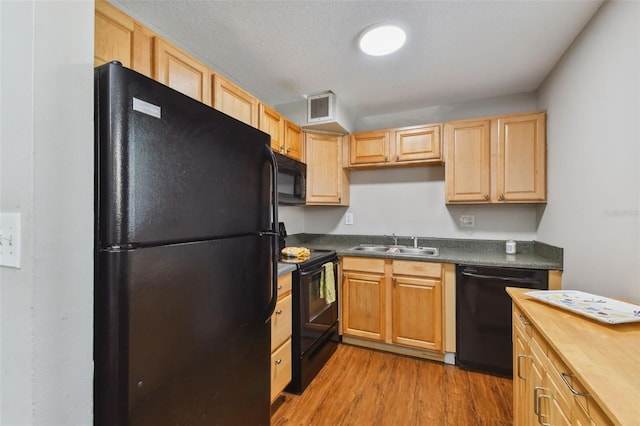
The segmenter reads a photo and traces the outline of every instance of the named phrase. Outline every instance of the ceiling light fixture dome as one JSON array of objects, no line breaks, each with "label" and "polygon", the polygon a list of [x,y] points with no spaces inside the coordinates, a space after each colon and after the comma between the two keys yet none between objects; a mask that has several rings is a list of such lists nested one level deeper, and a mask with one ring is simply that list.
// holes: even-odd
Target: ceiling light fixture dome
[{"label": "ceiling light fixture dome", "polygon": [[387,55],[396,51],[402,47],[406,40],[406,34],[401,28],[391,25],[376,25],[365,30],[360,37],[359,42],[359,46],[362,51],[368,55],[375,56],[380,56]]}]

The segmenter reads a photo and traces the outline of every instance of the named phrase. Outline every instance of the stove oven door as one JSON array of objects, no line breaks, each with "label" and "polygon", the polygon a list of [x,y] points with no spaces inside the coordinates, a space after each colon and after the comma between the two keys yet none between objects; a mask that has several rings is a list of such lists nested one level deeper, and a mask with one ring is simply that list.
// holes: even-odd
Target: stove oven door
[{"label": "stove oven door", "polygon": [[[301,322],[300,326],[301,334],[300,338],[301,344],[301,354],[303,354],[326,332],[335,325],[338,319],[337,299],[329,304],[321,295],[322,278],[324,267],[321,265],[307,271],[300,270],[301,301]],[[338,266],[337,262],[333,262],[334,284],[338,286],[337,275],[337,270]]]}]

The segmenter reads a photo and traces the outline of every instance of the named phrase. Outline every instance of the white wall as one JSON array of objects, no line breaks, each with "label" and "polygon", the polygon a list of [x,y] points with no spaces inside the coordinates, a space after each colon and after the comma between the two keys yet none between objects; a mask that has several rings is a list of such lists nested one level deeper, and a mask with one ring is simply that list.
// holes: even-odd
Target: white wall
[{"label": "white wall", "polygon": [[0,1],[1,36],[0,99],[0,209],[22,214],[22,269],[0,268],[0,425],[88,425],[92,423],[92,411],[93,223],[93,2],[87,1]]},{"label": "white wall", "polygon": [[[349,207],[307,207],[305,211],[305,233],[330,233],[360,235],[375,234],[448,238],[516,239],[531,240],[535,239],[536,221],[536,208],[529,206],[445,206],[444,166],[401,169],[351,171],[351,202]],[[475,215],[475,228],[463,228],[459,226],[459,215]],[[344,223],[345,212],[353,213],[354,225],[348,225]]]},{"label": "white wall", "polygon": [[538,239],[564,248],[564,286],[608,296],[626,297],[640,302],[640,152],[640,2],[609,1],[605,3],[555,68],[539,90],[539,108],[548,110],[549,202],[542,216],[538,232]]}]

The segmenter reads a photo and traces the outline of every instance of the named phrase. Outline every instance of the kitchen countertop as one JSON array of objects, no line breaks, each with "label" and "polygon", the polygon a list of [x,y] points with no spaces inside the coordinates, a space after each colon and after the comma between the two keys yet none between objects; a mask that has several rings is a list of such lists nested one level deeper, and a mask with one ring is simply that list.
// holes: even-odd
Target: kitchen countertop
[{"label": "kitchen countertop", "polygon": [[523,294],[527,289],[508,288],[507,290],[513,301],[522,311],[583,385],[587,391],[615,424],[627,425],[638,424],[640,417],[640,406],[637,399],[640,394],[640,364],[637,357],[640,352],[640,323],[634,323],[611,325],[600,323],[562,309],[551,306]]},{"label": "kitchen countertop", "polygon": [[278,276],[281,276],[294,271],[295,269],[296,271],[296,266],[295,264],[285,263],[279,262],[278,267]]},{"label": "kitchen countertop", "polygon": [[[350,256],[387,258],[472,265],[555,270],[563,270],[563,249],[535,241],[517,241],[517,252],[513,256],[505,253],[505,241],[497,240],[480,240],[446,239],[419,237],[419,247],[434,247],[439,249],[439,256],[426,256],[390,253],[386,252],[356,251],[350,249],[361,244],[378,244],[389,245],[393,244],[392,238],[383,236],[316,234],[295,234],[287,237],[287,246],[301,246],[318,249],[331,249],[336,250],[338,256]],[[413,248],[413,241],[408,237],[398,237],[398,244]]]}]

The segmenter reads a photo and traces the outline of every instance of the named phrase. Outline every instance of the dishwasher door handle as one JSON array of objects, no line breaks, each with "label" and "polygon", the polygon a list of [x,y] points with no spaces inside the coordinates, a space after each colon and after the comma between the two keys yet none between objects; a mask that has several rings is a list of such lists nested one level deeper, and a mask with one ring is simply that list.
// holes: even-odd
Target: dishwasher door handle
[{"label": "dishwasher door handle", "polygon": [[481,279],[487,279],[503,281],[508,282],[518,283],[533,284],[540,284],[540,280],[525,278],[507,277],[479,274],[462,271],[462,275],[469,277]]}]

